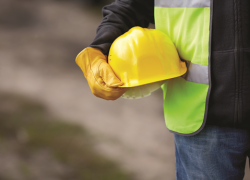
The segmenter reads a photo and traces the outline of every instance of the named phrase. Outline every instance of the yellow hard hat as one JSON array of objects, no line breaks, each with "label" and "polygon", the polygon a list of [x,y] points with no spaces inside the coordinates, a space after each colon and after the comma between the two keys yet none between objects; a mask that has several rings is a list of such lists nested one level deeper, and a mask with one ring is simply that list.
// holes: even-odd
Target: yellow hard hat
[{"label": "yellow hard hat", "polygon": [[120,36],[115,40],[111,46],[108,57],[108,62],[119,79],[125,84],[120,87],[134,87],[156,82],[180,76],[184,74],[187,70],[185,62],[182,62],[179,57],[176,49],[170,38],[164,33],[158,30],[154,29],[150,29],[138,27],[133,27],[127,32]]}]

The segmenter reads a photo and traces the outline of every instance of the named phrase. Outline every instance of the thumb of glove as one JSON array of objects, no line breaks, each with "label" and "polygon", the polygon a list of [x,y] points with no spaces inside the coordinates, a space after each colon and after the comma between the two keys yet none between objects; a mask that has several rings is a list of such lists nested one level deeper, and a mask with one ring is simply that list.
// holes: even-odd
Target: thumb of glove
[{"label": "thumb of glove", "polygon": [[107,87],[114,88],[118,87],[123,85],[124,83],[120,81],[113,71],[109,64],[105,62],[102,62],[99,66],[99,75],[103,80]]}]

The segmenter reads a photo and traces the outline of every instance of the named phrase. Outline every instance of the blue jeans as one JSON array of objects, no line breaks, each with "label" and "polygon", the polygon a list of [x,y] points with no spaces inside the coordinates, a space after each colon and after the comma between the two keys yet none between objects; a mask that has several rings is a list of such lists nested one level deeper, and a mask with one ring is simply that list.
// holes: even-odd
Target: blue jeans
[{"label": "blue jeans", "polygon": [[187,137],[185,136],[175,135],[175,142],[176,164],[176,174],[177,180],[242,180],[244,177],[244,173],[246,161],[247,156],[250,157],[250,132],[246,130],[213,126],[206,126],[200,133],[194,136]]}]

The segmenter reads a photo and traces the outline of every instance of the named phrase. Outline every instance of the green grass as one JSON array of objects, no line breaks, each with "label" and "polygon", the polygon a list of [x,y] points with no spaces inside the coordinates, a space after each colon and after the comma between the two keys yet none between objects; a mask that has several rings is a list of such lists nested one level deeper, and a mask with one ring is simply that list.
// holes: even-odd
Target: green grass
[{"label": "green grass", "polygon": [[[93,149],[93,143],[88,133],[78,126],[66,123],[50,115],[44,106],[21,97],[12,95],[0,94],[0,144],[9,141],[18,141],[18,153],[22,156],[36,152],[42,149],[46,149],[59,163],[66,165],[71,169],[69,176],[71,180],[133,180],[130,176],[121,170],[116,164],[96,153]],[[29,165],[25,164],[21,168],[24,174],[32,174],[29,169]],[[68,178],[60,178],[64,180]]]}]

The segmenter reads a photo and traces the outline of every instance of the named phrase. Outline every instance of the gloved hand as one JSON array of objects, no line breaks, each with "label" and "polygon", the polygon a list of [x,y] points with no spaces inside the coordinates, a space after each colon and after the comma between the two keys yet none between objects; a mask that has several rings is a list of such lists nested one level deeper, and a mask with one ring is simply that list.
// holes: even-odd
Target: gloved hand
[{"label": "gloved hand", "polygon": [[104,55],[100,50],[96,48],[89,47],[87,48],[86,48],[77,55],[76,60],[75,60],[77,64],[81,69],[83,72],[93,94],[98,97],[108,100],[115,100],[119,98],[122,94],[126,92],[127,88],[120,88],[118,87],[124,84],[120,81],[114,73],[110,66],[107,62],[107,56]]}]

